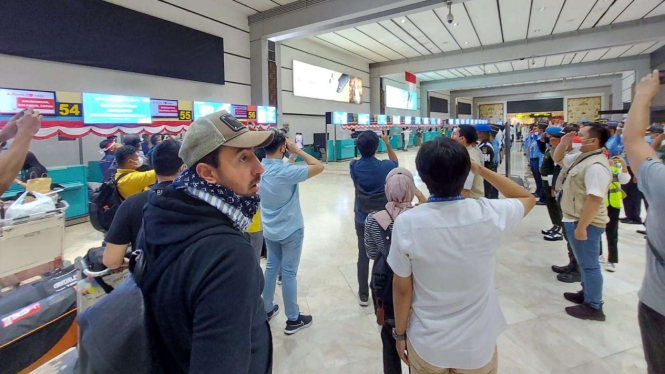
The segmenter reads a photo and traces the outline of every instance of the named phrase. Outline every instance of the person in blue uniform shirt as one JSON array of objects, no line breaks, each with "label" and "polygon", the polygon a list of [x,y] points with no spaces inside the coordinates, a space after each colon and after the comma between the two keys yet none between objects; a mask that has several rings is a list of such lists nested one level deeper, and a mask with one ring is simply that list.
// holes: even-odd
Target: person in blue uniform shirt
[{"label": "person in blue uniform shirt", "polygon": [[542,182],[542,178],[540,172],[540,168],[542,164],[543,156],[542,148],[544,148],[544,144],[542,140],[543,135],[547,126],[546,124],[539,124],[536,126],[534,125],[531,132],[525,140],[525,151],[529,159],[529,165],[536,184],[536,191],[534,195],[539,198],[538,205],[546,205]]},{"label": "person in blue uniform shirt", "polygon": [[[491,170],[496,172],[496,151],[490,140],[490,135],[492,128],[486,124],[474,125],[478,135],[479,144],[478,147],[481,150],[483,166]],[[485,181],[484,182],[485,197],[490,199],[493,194],[493,186],[489,182]]]},{"label": "person in blue uniform shirt", "polygon": [[621,156],[624,150],[623,140],[621,135],[622,129],[617,126],[619,125],[615,122],[609,122],[607,127],[610,133],[610,137],[607,142],[605,146],[609,153],[610,158],[617,156]]}]

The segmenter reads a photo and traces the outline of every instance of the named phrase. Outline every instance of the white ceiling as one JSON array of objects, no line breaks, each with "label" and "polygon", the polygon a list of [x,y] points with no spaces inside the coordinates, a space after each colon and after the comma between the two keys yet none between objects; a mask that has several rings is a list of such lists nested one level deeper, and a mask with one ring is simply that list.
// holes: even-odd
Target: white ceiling
[{"label": "white ceiling", "polygon": [[[446,23],[447,6],[365,25],[310,37],[317,42],[336,47],[372,63],[424,56],[556,34],[646,18],[665,14],[665,0],[471,0],[452,5],[452,12],[455,18],[453,26]],[[613,48],[609,50],[589,51],[588,57],[581,56],[572,62],[591,61],[622,56],[622,51]],[[458,72],[463,75],[476,75],[468,70]],[[509,71],[507,65],[492,68]],[[632,47],[624,56],[635,54]],[[270,0],[251,0],[258,2],[266,2]],[[546,61],[537,60],[537,66]],[[564,63],[570,62],[564,58]],[[245,2],[250,0],[237,0]]]},{"label": "white ceiling", "polygon": [[[526,70],[588,62],[633,56],[641,54],[649,54],[665,45],[665,41],[650,43],[642,43],[616,46],[611,48],[606,48],[591,50],[580,51],[573,53],[537,57],[519,60],[507,61],[489,64],[463,67],[433,72],[415,74],[420,81],[428,81],[450,79],[510,72],[522,70]],[[394,80],[403,80],[403,74],[388,77]]]},{"label": "white ceiling", "polygon": [[216,0],[227,4],[234,3],[240,5],[245,10],[245,14],[248,16],[256,13],[261,12],[293,2],[297,1],[299,0]]},{"label": "white ceiling", "polygon": [[[622,72],[613,72],[615,73],[591,74],[593,75],[578,76],[563,78],[552,79],[531,81],[514,83],[492,85],[486,86],[479,86],[466,88],[462,91],[469,90],[482,89],[502,87],[512,86],[516,86],[532,84],[537,84],[549,82],[560,82],[573,80],[580,79],[593,78],[606,76],[619,75],[624,73]],[[430,91],[442,94],[449,95],[449,91]]]}]

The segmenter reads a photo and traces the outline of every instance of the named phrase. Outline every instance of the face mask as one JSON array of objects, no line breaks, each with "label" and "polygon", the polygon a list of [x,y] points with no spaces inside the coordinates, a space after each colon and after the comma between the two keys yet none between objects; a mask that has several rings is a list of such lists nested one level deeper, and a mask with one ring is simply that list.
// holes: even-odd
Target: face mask
[{"label": "face mask", "polygon": [[144,158],[140,157],[139,156],[138,161],[135,161],[135,162],[137,166],[135,167],[140,168],[143,164],[143,159]]},{"label": "face mask", "polygon": [[290,154],[286,148],[285,147],[285,151],[283,153],[283,158],[290,158]]},{"label": "face mask", "polygon": [[573,144],[572,145],[573,151],[579,151],[582,146],[582,144],[580,143],[575,143]]}]

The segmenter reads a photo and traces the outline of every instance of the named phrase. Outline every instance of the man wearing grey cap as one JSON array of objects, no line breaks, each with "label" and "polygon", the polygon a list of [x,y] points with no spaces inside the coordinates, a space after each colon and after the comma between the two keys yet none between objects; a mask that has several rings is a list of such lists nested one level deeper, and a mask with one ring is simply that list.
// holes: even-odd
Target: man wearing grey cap
[{"label": "man wearing grey cap", "polygon": [[157,359],[171,373],[234,373],[263,374],[271,372],[272,362],[271,335],[261,297],[264,284],[262,272],[251,245],[244,236],[259,205],[258,184],[264,169],[254,153],[255,147],[263,147],[272,141],[273,132],[252,131],[224,110],[198,119],[189,126],[179,153],[187,168],[159,195],[151,195],[144,209],[144,247],[149,275],[151,264],[158,263],[154,268],[165,269],[145,297]]}]

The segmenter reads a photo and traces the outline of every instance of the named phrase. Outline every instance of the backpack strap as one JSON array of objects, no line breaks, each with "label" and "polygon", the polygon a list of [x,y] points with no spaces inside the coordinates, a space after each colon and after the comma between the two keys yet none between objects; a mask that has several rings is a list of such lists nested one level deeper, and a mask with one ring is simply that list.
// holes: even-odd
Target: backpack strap
[{"label": "backpack strap", "polygon": [[116,193],[122,203],[125,199],[120,193],[118,189],[118,182],[123,179],[126,175],[130,174],[129,172],[121,174],[116,180],[116,178],[112,178],[111,181],[112,182],[115,189]]},{"label": "backpack strap", "polygon": [[656,259],[661,265],[665,266],[665,261],[662,256],[653,244],[653,243],[649,238],[647,234],[647,244],[652,253]]}]

